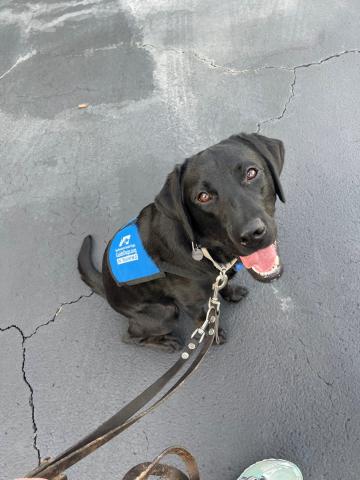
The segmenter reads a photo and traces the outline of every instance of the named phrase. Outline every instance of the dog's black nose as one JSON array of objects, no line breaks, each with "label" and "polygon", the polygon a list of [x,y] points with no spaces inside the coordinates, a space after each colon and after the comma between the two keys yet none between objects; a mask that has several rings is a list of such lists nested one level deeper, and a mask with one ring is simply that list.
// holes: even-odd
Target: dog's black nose
[{"label": "dog's black nose", "polygon": [[263,239],[266,233],[266,226],[260,218],[255,219],[250,221],[245,227],[242,233],[240,238],[241,244],[246,245],[253,243],[258,242]]}]

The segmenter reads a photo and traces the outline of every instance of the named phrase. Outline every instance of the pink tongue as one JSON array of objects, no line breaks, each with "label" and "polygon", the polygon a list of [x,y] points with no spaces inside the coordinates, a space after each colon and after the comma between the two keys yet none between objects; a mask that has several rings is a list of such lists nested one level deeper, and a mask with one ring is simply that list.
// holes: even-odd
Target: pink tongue
[{"label": "pink tongue", "polygon": [[277,254],[275,244],[273,244],[268,247],[257,251],[250,255],[246,256],[240,256],[241,261],[247,269],[254,267],[257,271],[261,273],[265,273],[272,269],[275,266]]}]

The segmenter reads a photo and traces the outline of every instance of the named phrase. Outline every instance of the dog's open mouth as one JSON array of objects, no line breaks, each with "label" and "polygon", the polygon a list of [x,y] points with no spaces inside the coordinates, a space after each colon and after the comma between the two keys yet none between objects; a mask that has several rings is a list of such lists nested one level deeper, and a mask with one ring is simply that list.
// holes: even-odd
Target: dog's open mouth
[{"label": "dog's open mouth", "polygon": [[283,268],[278,253],[277,245],[276,242],[265,248],[260,250],[259,250],[248,256],[240,256],[241,261],[246,268],[256,280],[264,282],[269,282],[280,277],[283,271]]}]

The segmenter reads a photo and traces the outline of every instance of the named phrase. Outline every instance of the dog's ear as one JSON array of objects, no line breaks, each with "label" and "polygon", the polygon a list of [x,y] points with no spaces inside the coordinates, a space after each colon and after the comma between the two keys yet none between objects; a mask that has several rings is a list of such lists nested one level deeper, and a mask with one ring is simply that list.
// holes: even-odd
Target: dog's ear
[{"label": "dog's ear", "polygon": [[248,144],[263,157],[270,171],[274,184],[276,192],[281,201],[285,203],[285,198],[281,183],[279,178],[283,167],[285,151],[284,146],[282,141],[254,133],[250,134],[241,133],[241,134],[235,136]]},{"label": "dog's ear", "polygon": [[184,171],[186,167],[186,162],[183,164],[177,164],[172,172],[168,176],[164,185],[159,193],[155,198],[155,207],[169,217],[178,220],[183,226],[188,236],[192,242],[196,243],[188,212],[184,200],[183,182],[182,181]]}]

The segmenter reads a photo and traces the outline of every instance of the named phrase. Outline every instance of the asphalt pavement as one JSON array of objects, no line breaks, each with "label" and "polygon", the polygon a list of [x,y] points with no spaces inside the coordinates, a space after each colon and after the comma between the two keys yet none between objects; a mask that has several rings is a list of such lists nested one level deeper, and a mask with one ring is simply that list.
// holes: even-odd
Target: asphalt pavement
[{"label": "asphalt pavement", "polygon": [[284,140],[286,156],[282,180],[288,202],[278,205],[279,242],[286,273],[272,285],[259,284],[243,271],[238,281],[251,289],[248,298],[238,305],[223,305],[222,315],[230,337],[227,345],[213,349],[199,371],[162,407],[69,471],[69,480],[120,479],[132,465],[152,458],[169,445],[182,444],[195,454],[204,480],[235,480],[240,471],[255,461],[267,457],[285,458],[299,464],[305,479],[357,479],[360,468],[360,330],[359,325],[360,87],[359,0],[247,0],[55,0],[39,1],[0,0],[0,362],[0,479],[13,479],[35,466],[39,457],[57,454],[89,432],[147,386],[173,363],[177,357],[127,345],[121,341],[127,322],[81,282],[76,267],[76,257],[84,235],[94,234],[96,262],[100,265],[102,252],[115,231],[154,198],[174,164],[236,132],[257,132]]}]

